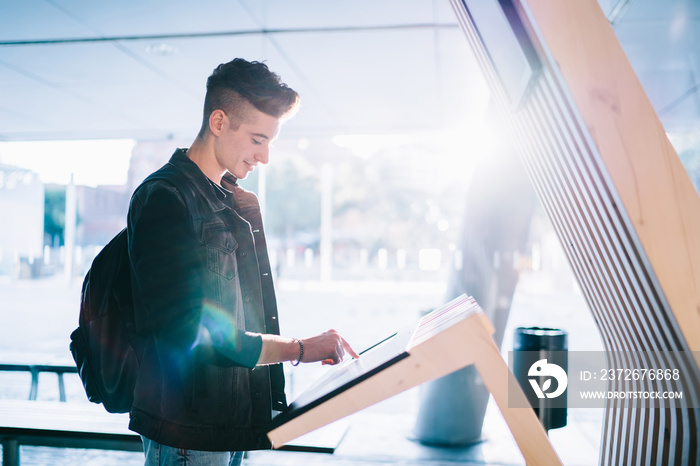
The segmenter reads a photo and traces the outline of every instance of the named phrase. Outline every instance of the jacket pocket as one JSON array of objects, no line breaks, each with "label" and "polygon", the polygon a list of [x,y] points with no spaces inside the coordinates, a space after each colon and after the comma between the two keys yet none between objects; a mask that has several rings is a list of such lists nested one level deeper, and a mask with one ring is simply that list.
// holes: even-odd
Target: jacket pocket
[{"label": "jacket pocket", "polygon": [[237,274],[237,265],[236,252],[238,245],[234,238],[230,229],[224,223],[216,223],[204,225],[203,232],[204,240],[207,250],[207,262],[209,270],[229,280],[233,279]]}]

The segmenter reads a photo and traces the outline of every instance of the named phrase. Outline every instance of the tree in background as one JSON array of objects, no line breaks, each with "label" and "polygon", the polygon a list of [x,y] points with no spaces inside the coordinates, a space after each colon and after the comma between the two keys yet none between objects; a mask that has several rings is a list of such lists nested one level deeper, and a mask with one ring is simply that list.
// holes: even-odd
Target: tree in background
[{"label": "tree in background", "polygon": [[[318,248],[321,202],[321,176],[323,164],[331,163],[333,167],[333,241],[336,248],[365,249],[373,255],[380,249],[417,251],[422,248],[448,249],[456,244],[466,181],[470,175],[450,161],[451,155],[437,148],[415,143],[379,150],[369,157],[362,157],[331,144],[313,145],[306,151],[279,148],[275,153],[273,162],[266,166],[265,224],[270,243],[282,248]],[[258,170],[240,183],[243,187],[258,192]]]},{"label": "tree in background", "polygon": [[[320,183],[318,171],[302,153],[289,153],[281,152],[275,154],[275,162],[263,168],[266,172],[265,215],[265,224],[266,234],[273,240],[277,240],[288,248],[300,242],[310,246],[318,242],[318,233],[320,222]],[[241,185],[247,189],[258,192],[259,171],[255,170],[247,179],[241,181]]]},{"label": "tree in background", "polygon": [[49,246],[56,247],[64,245],[65,216],[66,190],[66,186],[46,186],[45,191],[44,222],[44,244]]}]

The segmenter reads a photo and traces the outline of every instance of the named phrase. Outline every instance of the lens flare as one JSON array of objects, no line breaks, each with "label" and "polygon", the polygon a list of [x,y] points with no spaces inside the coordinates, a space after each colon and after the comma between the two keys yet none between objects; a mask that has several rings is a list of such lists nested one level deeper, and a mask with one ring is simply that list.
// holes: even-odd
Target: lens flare
[{"label": "lens flare", "polygon": [[192,351],[199,346],[210,347],[225,347],[232,346],[238,348],[238,337],[237,326],[232,315],[210,302],[205,302],[202,308],[197,335],[191,349]]}]

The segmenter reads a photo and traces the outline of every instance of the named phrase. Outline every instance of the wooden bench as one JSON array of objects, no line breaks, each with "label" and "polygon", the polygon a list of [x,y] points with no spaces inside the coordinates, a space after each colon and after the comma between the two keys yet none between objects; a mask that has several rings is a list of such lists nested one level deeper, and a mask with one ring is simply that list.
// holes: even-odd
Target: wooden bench
[{"label": "wooden bench", "polygon": [[102,406],[88,403],[64,403],[48,401],[10,400],[0,400],[0,437],[3,447],[3,466],[18,466],[20,462],[20,445],[131,451],[142,451],[142,443],[139,435],[128,429],[128,414],[109,414]]},{"label": "wooden bench", "polygon": [[[129,414],[113,414],[106,412],[102,406],[86,402],[64,403],[52,401],[40,401],[0,399],[0,438],[3,448],[3,459],[2,466],[20,466],[20,446],[38,446],[143,452],[141,437],[128,429]],[[348,422],[339,422],[326,428],[318,430],[287,444],[282,450],[333,454],[349,427]]]}]

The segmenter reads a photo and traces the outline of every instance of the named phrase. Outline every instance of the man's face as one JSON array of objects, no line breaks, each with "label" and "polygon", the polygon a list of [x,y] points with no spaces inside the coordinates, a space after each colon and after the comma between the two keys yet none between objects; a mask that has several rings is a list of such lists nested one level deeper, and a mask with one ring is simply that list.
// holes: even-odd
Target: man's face
[{"label": "man's face", "polygon": [[280,119],[251,108],[248,112],[247,118],[234,130],[235,125],[226,116],[223,131],[217,143],[216,159],[219,165],[238,179],[245,179],[258,163],[267,164],[269,160],[270,145],[275,141],[279,133],[281,125]]}]

